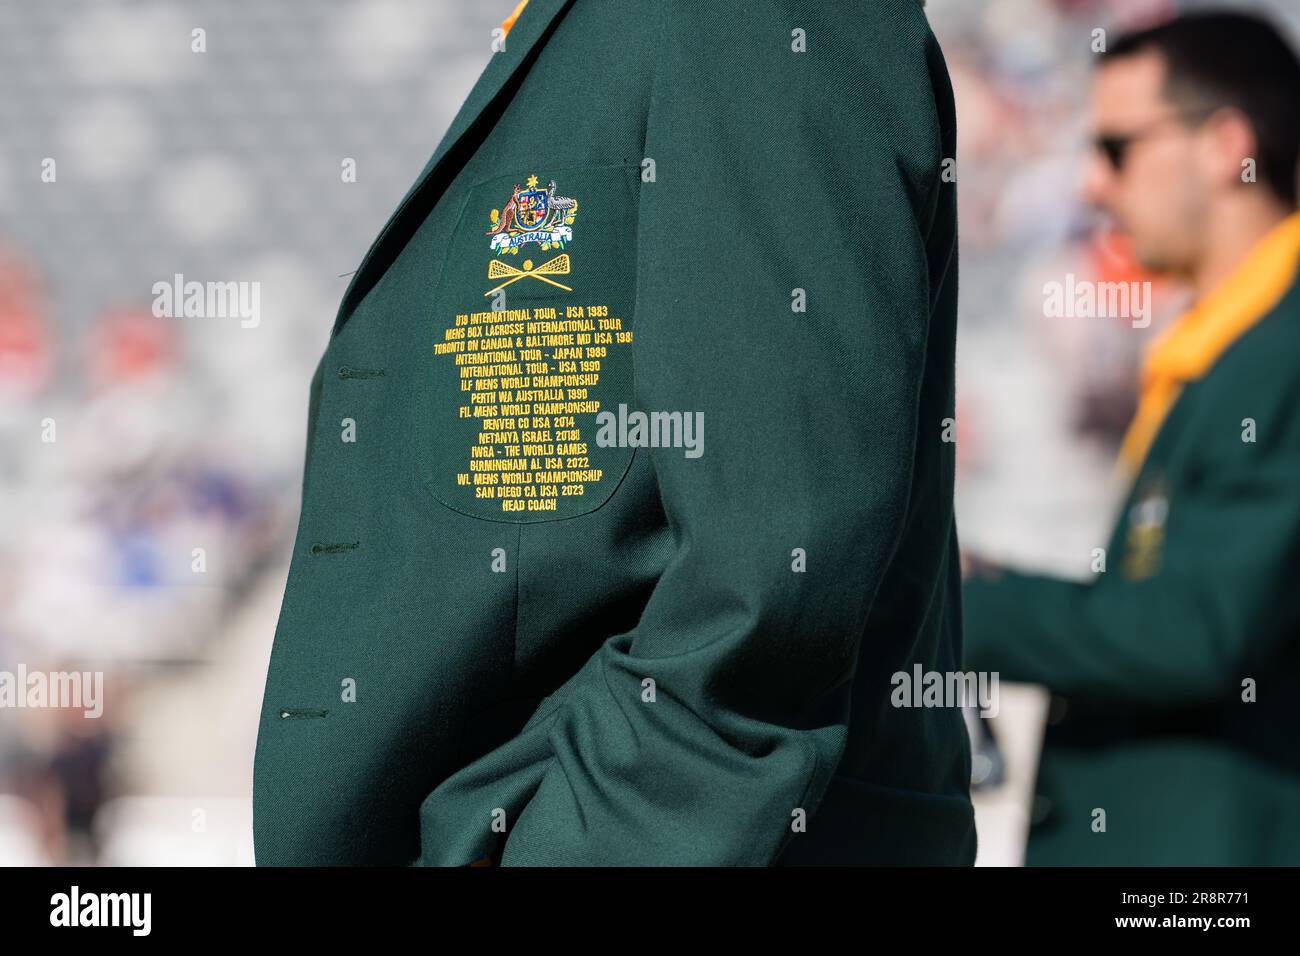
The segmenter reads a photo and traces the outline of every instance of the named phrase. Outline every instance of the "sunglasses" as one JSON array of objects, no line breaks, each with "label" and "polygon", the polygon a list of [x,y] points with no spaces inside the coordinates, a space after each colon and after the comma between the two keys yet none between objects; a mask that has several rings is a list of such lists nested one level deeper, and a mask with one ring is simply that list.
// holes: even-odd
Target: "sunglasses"
[{"label": "sunglasses", "polygon": [[1186,110],[1163,117],[1135,131],[1125,134],[1098,134],[1093,141],[1094,148],[1103,155],[1116,173],[1122,172],[1130,147],[1135,143],[1149,137],[1171,123],[1182,123],[1192,120],[1203,119],[1215,111],[1216,107],[1205,107],[1197,109]]}]

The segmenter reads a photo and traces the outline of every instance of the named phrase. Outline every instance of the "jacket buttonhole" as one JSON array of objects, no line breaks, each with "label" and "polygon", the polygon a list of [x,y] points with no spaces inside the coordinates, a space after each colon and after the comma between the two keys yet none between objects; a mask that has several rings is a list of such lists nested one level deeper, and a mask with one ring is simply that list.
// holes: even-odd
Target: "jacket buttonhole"
[{"label": "jacket buttonhole", "polygon": [[359,547],[359,542],[329,544],[319,543],[312,544],[310,551],[313,555],[328,554],[332,554],[354,550]]},{"label": "jacket buttonhole", "polygon": [[369,379],[383,377],[385,374],[385,369],[359,368],[347,366],[343,366],[338,369],[338,377],[341,379]]}]

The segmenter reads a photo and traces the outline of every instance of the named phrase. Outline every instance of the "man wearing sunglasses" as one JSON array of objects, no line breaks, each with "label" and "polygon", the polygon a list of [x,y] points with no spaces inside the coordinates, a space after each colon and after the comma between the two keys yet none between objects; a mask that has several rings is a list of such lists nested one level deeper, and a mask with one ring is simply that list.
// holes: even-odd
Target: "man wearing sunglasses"
[{"label": "man wearing sunglasses", "polygon": [[1143,367],[1139,407],[1120,452],[1131,487],[1106,550],[1105,569],[1083,584],[978,564],[964,587],[965,666],[1048,687],[1054,698],[1040,763],[1027,857],[1029,865],[1271,865],[1300,863],[1300,502],[1300,221],[1296,211],[1300,64],[1275,27],[1251,15],[1203,13],[1125,37],[1111,46],[1097,70],[1091,110],[1095,147],[1086,178],[1086,197],[1115,217],[1145,268],[1187,283],[1193,305],[1155,341]]}]

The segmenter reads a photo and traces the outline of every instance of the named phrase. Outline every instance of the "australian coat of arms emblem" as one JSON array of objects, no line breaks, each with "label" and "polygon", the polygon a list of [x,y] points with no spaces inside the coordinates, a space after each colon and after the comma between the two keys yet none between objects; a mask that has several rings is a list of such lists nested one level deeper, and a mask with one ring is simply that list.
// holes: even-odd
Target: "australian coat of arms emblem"
[{"label": "australian coat of arms emblem", "polygon": [[498,255],[515,254],[528,243],[537,243],[544,250],[565,248],[565,242],[572,240],[572,229],[578,206],[577,199],[556,195],[556,183],[552,180],[546,189],[539,188],[537,175],[531,175],[524,190],[516,183],[511,197],[502,210],[492,210],[490,214],[491,228],[487,234],[492,237],[490,249]]}]

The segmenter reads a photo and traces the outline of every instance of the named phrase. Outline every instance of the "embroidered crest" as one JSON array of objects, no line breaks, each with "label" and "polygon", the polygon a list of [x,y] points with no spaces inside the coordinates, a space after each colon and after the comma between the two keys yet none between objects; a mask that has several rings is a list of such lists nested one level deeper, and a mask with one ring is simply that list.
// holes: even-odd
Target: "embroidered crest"
[{"label": "embroidered crest", "polygon": [[578,206],[577,199],[556,195],[556,183],[552,179],[546,189],[539,188],[537,175],[531,175],[524,190],[516,183],[511,197],[503,210],[492,210],[490,214],[491,229],[485,234],[491,237],[490,250],[498,255],[517,254],[522,247],[529,243],[537,243],[543,251],[554,248],[563,250],[565,242],[572,240],[572,230]]},{"label": "embroidered crest", "polygon": [[1137,497],[1129,512],[1129,525],[1126,543],[1127,548],[1123,564],[1123,573],[1129,580],[1143,580],[1152,577],[1159,571],[1169,509],[1168,493],[1163,480],[1148,482]]}]

